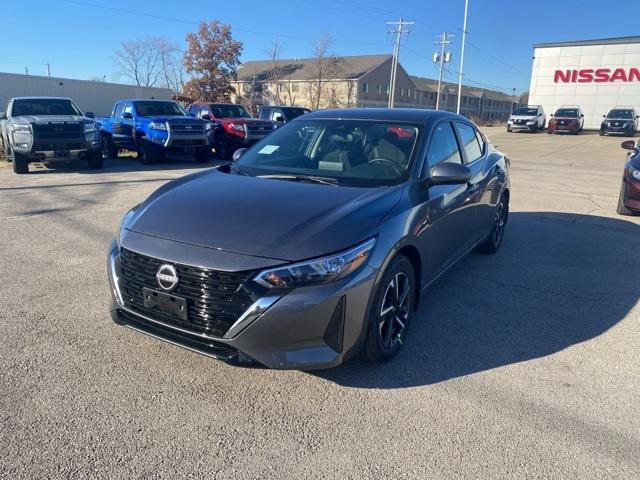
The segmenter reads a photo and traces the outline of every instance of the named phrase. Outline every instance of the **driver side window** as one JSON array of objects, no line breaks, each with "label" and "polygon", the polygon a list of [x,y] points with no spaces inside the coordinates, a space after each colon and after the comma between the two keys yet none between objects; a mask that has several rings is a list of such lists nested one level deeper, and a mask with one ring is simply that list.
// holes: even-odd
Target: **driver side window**
[{"label": "driver side window", "polygon": [[443,122],[434,129],[428,149],[426,161],[423,169],[430,169],[440,163],[447,162],[461,164],[463,163],[458,144],[452,126],[450,122]]}]

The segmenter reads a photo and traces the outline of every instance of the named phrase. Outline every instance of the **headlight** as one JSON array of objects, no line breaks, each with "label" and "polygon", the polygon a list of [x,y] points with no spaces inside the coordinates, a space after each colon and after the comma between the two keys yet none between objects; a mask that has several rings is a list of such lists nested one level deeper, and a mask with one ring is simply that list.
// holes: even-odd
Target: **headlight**
[{"label": "headlight", "polygon": [[375,239],[373,238],[347,251],[333,255],[304,262],[278,267],[260,272],[253,280],[267,288],[280,289],[289,289],[298,287],[332,282],[341,279],[355,270],[365,262],[375,243]]},{"label": "headlight", "polygon": [[150,128],[156,130],[162,130],[166,131],[167,129],[166,123],[164,122],[151,122],[150,124]]},{"label": "headlight", "polygon": [[637,180],[640,180],[640,170],[637,170],[631,167],[630,168],[630,172],[632,177]]},{"label": "headlight", "polygon": [[513,121],[510,117],[508,120],[509,125],[510,124],[514,123],[513,122]]},{"label": "headlight", "polygon": [[206,122],[205,125],[205,130],[210,131],[212,128],[212,126],[210,122]]},{"label": "headlight", "polygon": [[245,125],[243,124],[230,124],[230,128],[237,131],[244,132],[245,130]]},{"label": "headlight", "polygon": [[19,124],[17,125],[13,125],[11,128],[13,133],[24,134],[31,134],[31,129],[29,125]]},{"label": "headlight", "polygon": [[121,221],[119,230],[118,235],[118,241],[120,245],[122,242],[122,238],[123,230],[127,228],[130,224],[133,217],[139,205],[136,205],[124,214]]},{"label": "headlight", "polygon": [[531,120],[527,121],[528,126],[529,125],[533,125],[532,124],[536,123],[536,120]]},{"label": "headlight", "polygon": [[84,123],[84,130],[85,134],[94,132],[96,130],[96,126],[95,122],[87,122],[89,123]]}]

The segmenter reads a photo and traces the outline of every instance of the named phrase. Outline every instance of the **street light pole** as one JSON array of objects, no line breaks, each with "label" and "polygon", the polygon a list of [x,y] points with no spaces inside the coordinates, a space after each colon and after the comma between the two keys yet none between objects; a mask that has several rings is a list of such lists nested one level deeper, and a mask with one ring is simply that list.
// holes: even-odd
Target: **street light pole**
[{"label": "street light pole", "polygon": [[460,114],[461,101],[462,95],[462,82],[463,70],[465,47],[465,42],[467,30],[467,22],[468,4],[468,0],[465,0],[464,16],[462,36],[461,49],[461,57],[460,64],[458,92],[457,107],[456,113]]}]

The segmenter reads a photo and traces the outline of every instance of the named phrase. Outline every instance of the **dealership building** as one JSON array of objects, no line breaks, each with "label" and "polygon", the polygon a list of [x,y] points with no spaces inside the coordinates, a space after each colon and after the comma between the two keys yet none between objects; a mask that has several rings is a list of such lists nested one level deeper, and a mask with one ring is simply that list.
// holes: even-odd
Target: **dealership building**
[{"label": "dealership building", "polygon": [[615,106],[632,106],[640,110],[640,36],[607,39],[535,44],[529,99],[529,105],[542,105],[548,116],[564,105],[579,105],[585,116],[584,128],[589,129],[599,129],[602,121],[602,116]]}]

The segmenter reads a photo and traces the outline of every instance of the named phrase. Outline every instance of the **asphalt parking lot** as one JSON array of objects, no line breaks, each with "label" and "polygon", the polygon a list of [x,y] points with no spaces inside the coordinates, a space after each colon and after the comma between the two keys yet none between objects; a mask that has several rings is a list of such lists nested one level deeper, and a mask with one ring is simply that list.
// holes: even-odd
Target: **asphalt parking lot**
[{"label": "asphalt parking lot", "polygon": [[[144,167],[131,158],[109,160],[103,171],[90,171],[83,164],[37,169],[29,176],[14,175],[10,167],[0,169],[0,478],[7,478],[369,478],[640,478],[640,217],[619,217],[615,212],[624,154],[616,137],[507,134],[503,127],[484,130],[512,160],[511,216],[503,247],[496,256],[470,255],[429,290],[401,355],[383,366],[372,366],[357,359],[335,369],[317,372],[283,371],[234,367],[116,326],[109,320],[105,254],[123,213],[169,179],[204,167],[196,163],[178,162]],[[211,213],[234,205],[210,205]]]}]

